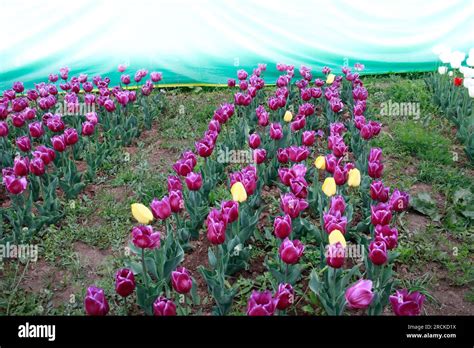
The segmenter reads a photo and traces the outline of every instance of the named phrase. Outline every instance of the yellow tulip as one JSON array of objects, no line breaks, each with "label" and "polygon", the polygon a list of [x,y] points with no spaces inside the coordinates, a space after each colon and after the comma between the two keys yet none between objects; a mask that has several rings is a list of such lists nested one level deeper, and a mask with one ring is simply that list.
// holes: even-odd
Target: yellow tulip
[{"label": "yellow tulip", "polygon": [[356,187],[360,186],[361,180],[361,176],[360,171],[356,168],[352,168],[354,169],[350,169],[348,173],[348,185],[351,187]]},{"label": "yellow tulip", "polygon": [[134,203],[132,204],[131,205],[131,209],[133,217],[140,223],[142,224],[146,224],[150,223],[153,219],[153,215],[149,208],[144,205],[140,203]]},{"label": "yellow tulip", "polygon": [[341,231],[337,230],[333,230],[329,235],[329,244],[332,245],[338,243],[339,241],[344,248],[348,245],[347,244],[345,238]]},{"label": "yellow tulip", "polygon": [[234,201],[239,202],[245,202],[247,199],[247,194],[245,188],[241,182],[237,182],[233,184],[231,188],[231,193]]},{"label": "yellow tulip", "polygon": [[335,76],[335,75],[331,73],[332,74],[328,74],[327,77],[326,83],[328,84],[332,84],[334,82]]},{"label": "yellow tulip", "polygon": [[317,169],[321,170],[325,170],[326,168],[326,164],[325,157],[323,156],[318,156],[315,161],[314,164]]},{"label": "yellow tulip", "polygon": [[284,121],[287,122],[291,122],[293,118],[293,116],[291,112],[290,111],[286,111],[284,115]]},{"label": "yellow tulip", "polygon": [[330,197],[336,194],[336,185],[335,180],[333,177],[329,177],[327,178],[326,178],[322,186],[322,190],[326,195],[326,196]]}]

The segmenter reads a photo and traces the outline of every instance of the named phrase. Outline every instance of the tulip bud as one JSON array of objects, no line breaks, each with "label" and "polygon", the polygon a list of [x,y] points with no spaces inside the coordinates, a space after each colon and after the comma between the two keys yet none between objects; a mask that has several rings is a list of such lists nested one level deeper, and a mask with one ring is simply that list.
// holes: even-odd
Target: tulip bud
[{"label": "tulip bud", "polygon": [[329,197],[330,197],[337,193],[336,192],[337,189],[335,180],[333,177],[329,177],[325,179],[322,186],[322,190],[325,194],[325,195]]},{"label": "tulip bud", "polygon": [[54,149],[59,152],[63,152],[66,148],[66,143],[63,135],[56,135],[51,138],[51,142],[53,146]]},{"label": "tulip bud", "polygon": [[79,139],[77,131],[73,128],[69,128],[64,130],[64,139],[66,143],[66,145],[73,145],[78,142]]},{"label": "tulip bud", "polygon": [[332,84],[334,82],[335,76],[335,75],[330,73],[327,75],[326,84]]},{"label": "tulip bud", "polygon": [[386,263],[388,258],[387,255],[387,251],[386,244],[382,241],[376,241],[376,240],[371,242],[369,246],[369,258],[372,262],[373,264],[378,265],[382,265]]},{"label": "tulip bud", "polygon": [[253,150],[253,155],[254,161],[256,164],[260,164],[264,162],[266,158],[266,150],[264,149],[257,149]]},{"label": "tulip bud", "polygon": [[14,160],[14,164],[13,169],[16,176],[24,176],[28,175],[29,169],[28,170],[29,165],[29,161],[28,157],[16,157]]},{"label": "tulip bud", "polygon": [[123,297],[127,297],[128,296],[134,291],[136,284],[135,285],[135,280],[133,272],[130,269],[124,268],[117,271],[116,276],[115,289],[117,293],[118,294]]},{"label": "tulip bud", "polygon": [[263,292],[259,292],[254,290],[252,293],[247,306],[247,316],[273,316],[276,306],[276,302],[273,298],[271,292],[267,290]]},{"label": "tulip bud", "polygon": [[202,185],[202,175],[199,173],[191,172],[186,176],[185,181],[187,186],[189,190],[194,191],[196,191],[200,189]]},{"label": "tulip bud", "polygon": [[277,237],[281,239],[286,239],[291,234],[292,228],[292,221],[290,216],[286,214],[283,216],[277,216],[274,221],[274,232]]},{"label": "tulip bud", "polygon": [[106,298],[105,297],[104,290],[94,286],[90,286],[87,290],[86,296],[84,301],[84,305],[87,315],[96,316],[102,316],[106,315],[109,311],[109,306]]},{"label": "tulip bud", "polygon": [[151,210],[154,217],[161,220],[166,220],[171,214],[171,207],[170,205],[168,196],[163,196],[162,200],[154,199],[151,204]]},{"label": "tulip bud", "polygon": [[154,231],[152,226],[147,226],[141,225],[133,228],[132,231],[132,241],[135,246],[142,249],[154,249],[160,247],[160,232]]},{"label": "tulip bud", "polygon": [[281,310],[285,310],[286,309],[294,303],[294,291],[291,285],[292,284],[285,283],[287,284],[279,284],[278,289],[275,295],[276,305],[277,309]]},{"label": "tulip bud", "polygon": [[155,316],[176,316],[176,306],[173,301],[168,299],[163,296],[161,296],[157,298],[153,304],[153,312]]},{"label": "tulip bud", "polygon": [[192,280],[187,269],[183,267],[179,267],[174,271],[173,271],[171,275],[172,285],[175,291],[176,291],[181,294],[186,294],[191,290],[193,283],[192,285]]},{"label": "tulip bud", "polygon": [[347,182],[350,187],[356,187],[360,186],[361,179],[361,175],[359,170],[356,168],[349,170],[348,175],[348,180]]},{"label": "tulip bud", "polygon": [[144,205],[140,203],[135,203],[131,204],[131,211],[134,218],[140,223],[145,225],[150,223],[153,219],[153,215],[149,208]]},{"label": "tulip bud", "polygon": [[418,316],[421,312],[425,296],[416,291],[409,293],[407,289],[402,290],[397,290],[395,294],[389,297],[390,302],[392,306],[393,312],[398,316]]},{"label": "tulip bud", "polygon": [[226,221],[226,223],[231,223],[237,220],[239,216],[239,206],[238,202],[232,200],[230,201],[223,201],[221,204],[221,212]]},{"label": "tulip bud", "polygon": [[373,300],[375,296],[372,290],[372,280],[367,280],[361,279],[355,283],[346,290],[345,295],[346,301],[349,308],[354,309],[365,309],[369,307]]},{"label": "tulip bud", "polygon": [[325,256],[327,265],[331,267],[336,269],[341,267],[344,263],[345,259],[345,248],[340,242],[336,242],[338,243],[328,245],[326,248],[326,254]]},{"label": "tulip bud", "polygon": [[249,146],[253,149],[255,149],[259,147],[261,143],[261,141],[260,136],[256,133],[254,133],[249,136]]},{"label": "tulip bud", "polygon": [[287,237],[281,244],[279,248],[279,253],[281,260],[287,264],[296,264],[301,257],[304,251],[304,246],[299,240],[295,240],[291,241]]},{"label": "tulip bud", "polygon": [[246,201],[247,199],[247,193],[243,184],[239,181],[236,181],[231,187],[231,193],[234,201],[241,203]]}]

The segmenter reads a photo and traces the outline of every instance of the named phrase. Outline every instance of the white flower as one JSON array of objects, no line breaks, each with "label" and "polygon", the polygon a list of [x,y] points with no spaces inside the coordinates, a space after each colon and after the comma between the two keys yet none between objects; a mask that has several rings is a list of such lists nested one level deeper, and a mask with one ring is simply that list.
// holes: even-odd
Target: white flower
[{"label": "white flower", "polygon": [[474,69],[465,66],[461,66],[460,68],[460,72],[463,74],[464,78],[473,78],[474,76]]},{"label": "white flower", "polygon": [[453,71],[449,71],[448,76],[452,77],[454,75]]},{"label": "white flower", "polygon": [[472,98],[474,98],[474,85],[471,85],[468,89],[469,96]]},{"label": "white flower", "polygon": [[442,66],[438,67],[438,73],[442,75],[446,74],[447,70],[447,67],[445,66]]},{"label": "white flower", "polygon": [[470,66],[474,66],[474,55],[471,55],[471,53],[466,61],[466,64]]},{"label": "white flower", "polygon": [[464,52],[456,51],[455,51],[451,53],[450,60],[449,59],[450,64],[453,69],[457,69],[460,68],[461,64],[464,60],[466,56]]},{"label": "white flower", "polygon": [[469,88],[472,86],[474,86],[474,78],[464,78],[463,83],[464,87]]},{"label": "white flower", "polygon": [[443,64],[446,64],[450,62],[451,56],[451,51],[448,49],[447,49],[443,51],[439,54],[439,59],[441,60]]}]

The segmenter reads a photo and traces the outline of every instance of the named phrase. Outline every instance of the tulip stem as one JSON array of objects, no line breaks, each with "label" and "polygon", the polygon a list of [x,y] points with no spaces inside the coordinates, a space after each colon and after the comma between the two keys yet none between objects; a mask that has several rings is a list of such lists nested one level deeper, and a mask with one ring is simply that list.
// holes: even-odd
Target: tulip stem
[{"label": "tulip stem", "polygon": [[145,287],[148,292],[148,278],[146,266],[145,261],[145,252],[143,247],[142,250],[142,255],[141,253],[142,263],[143,271],[145,286]]}]

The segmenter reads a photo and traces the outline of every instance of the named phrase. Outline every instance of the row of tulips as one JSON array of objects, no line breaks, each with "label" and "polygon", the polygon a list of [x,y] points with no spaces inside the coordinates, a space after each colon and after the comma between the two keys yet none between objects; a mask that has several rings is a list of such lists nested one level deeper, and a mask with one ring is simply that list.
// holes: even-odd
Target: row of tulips
[{"label": "row of tulips", "polygon": [[[152,119],[147,99],[154,87],[153,83],[161,81],[161,73],[151,73],[151,77],[141,88],[141,94],[124,88],[120,85],[112,87],[108,77],[95,76],[90,80],[86,73],[70,77],[68,68],[61,68],[59,74],[50,74],[48,83],[37,83],[34,89],[26,90],[22,82],[15,82],[11,89],[4,91],[0,101],[0,164],[2,168],[2,180],[11,202],[10,208],[1,208],[1,220],[8,219],[12,230],[0,231],[0,238],[17,242],[26,241],[43,226],[54,223],[62,216],[61,204],[58,198],[59,187],[66,199],[74,199],[84,187],[87,181],[93,180],[97,171],[116,148],[130,144],[131,140],[139,135],[141,126],[150,128]],[[75,163],[79,160],[85,161],[88,167],[83,173],[79,172]],[[146,70],[138,70],[135,80],[138,83],[149,74]],[[136,115],[137,110],[142,110],[144,117],[139,121]],[[127,79],[123,75],[122,83],[127,85]]]},{"label": "row of tulips", "polygon": [[[293,66],[278,63],[277,68],[283,74],[277,79],[275,91],[267,98],[263,89],[265,65],[259,65],[250,76],[244,69],[237,72],[239,83],[229,78],[228,87],[240,89],[234,93],[234,104],[224,104],[216,110],[203,137],[196,143],[195,152],[187,150],[171,168],[178,174],[168,178],[168,195],[152,201],[149,208],[141,203],[132,204],[132,214],[140,224],[132,229],[130,247],[133,252],[125,270],[119,270],[117,274],[124,274],[136,284],[138,303],[145,313],[159,315],[190,314],[189,307],[200,303],[196,294],[188,301],[176,301],[176,293],[182,294],[176,283],[178,274],[188,292],[195,289],[195,283],[188,271],[181,266],[189,239],[198,239],[203,225],[210,245],[208,252],[208,266],[199,266],[198,271],[206,283],[215,305],[213,314],[228,315],[239,289],[228,278],[248,265],[249,249],[256,240],[263,241],[270,250],[264,263],[272,277],[271,289],[255,289],[248,300],[247,315],[285,314],[289,310],[295,310],[295,286],[310,271],[309,286],[319,300],[319,306],[329,315],[342,315],[346,309],[366,310],[371,315],[379,315],[390,302],[396,315],[416,315],[421,312],[424,296],[418,293],[395,289],[396,284],[392,276],[399,232],[392,225],[395,215],[408,209],[409,199],[408,194],[384,186],[381,179],[384,167],[381,148],[370,148],[369,140],[379,134],[382,126],[365,115],[368,94],[357,73],[344,66],[342,76],[337,76],[327,67],[322,70],[327,80],[313,79],[311,68],[300,68],[301,79],[292,83],[295,74]],[[241,149],[247,145],[253,152],[254,163],[227,175],[225,169],[212,154],[216,148]],[[280,189],[280,213],[269,218],[273,221],[273,235],[266,233],[263,238],[257,226],[263,208],[265,185]],[[88,314],[106,314],[108,308],[103,290],[90,287],[84,303]],[[223,200],[218,207],[209,207],[209,192],[221,183],[227,185],[233,200]],[[320,247],[320,267],[306,271],[305,250]],[[349,262],[347,252],[355,242],[363,246],[362,260],[358,263]],[[104,311],[94,312],[89,310],[90,303]],[[363,66],[356,64],[355,71],[363,70]],[[321,147],[326,143],[327,153]]]},{"label": "row of tulips", "polygon": [[432,93],[434,102],[440,109],[442,113],[457,129],[457,137],[465,147],[465,153],[471,161],[474,161],[474,109],[473,105],[474,91],[474,48],[471,49],[467,58],[465,53],[458,51],[454,51],[442,46],[436,46],[433,51],[440,58],[440,65],[437,72],[432,73],[425,81],[428,88]]}]

